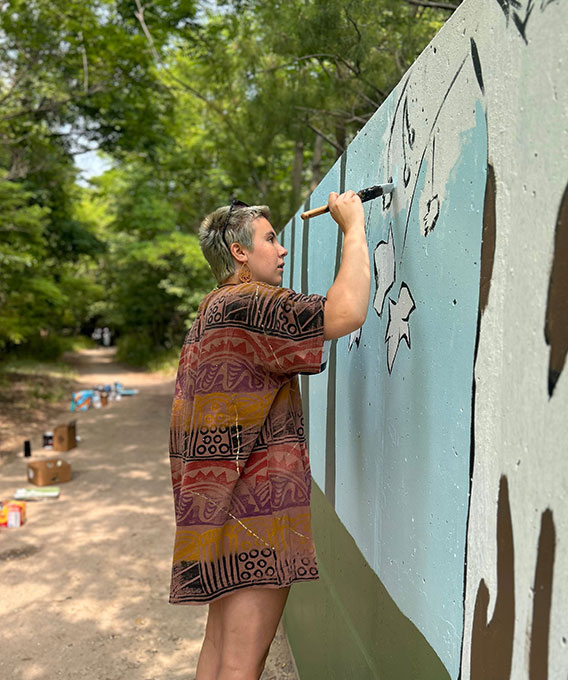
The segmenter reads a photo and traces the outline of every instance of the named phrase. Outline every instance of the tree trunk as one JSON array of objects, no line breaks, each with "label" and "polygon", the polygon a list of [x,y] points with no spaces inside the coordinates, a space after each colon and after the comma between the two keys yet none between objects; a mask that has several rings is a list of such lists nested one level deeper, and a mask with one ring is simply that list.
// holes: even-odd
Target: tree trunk
[{"label": "tree trunk", "polygon": [[[338,147],[340,147],[344,150],[346,147],[346,133],[345,126],[341,124],[337,124],[335,127],[335,136],[337,143]],[[337,151],[337,159],[341,156],[343,152]]]},{"label": "tree trunk", "polygon": [[30,169],[29,164],[25,157],[24,153],[19,149],[13,149],[11,153],[11,158],[10,169],[6,178],[11,181],[22,179],[28,174]]},{"label": "tree trunk", "polygon": [[292,172],[292,196],[293,209],[294,211],[299,205],[302,181],[303,157],[304,143],[300,140],[295,143],[295,151]]},{"label": "tree trunk", "polygon": [[323,147],[323,139],[320,135],[315,135],[313,156],[312,158],[311,169],[312,179],[311,177],[310,191],[313,191],[317,186],[321,180],[322,176],[321,169],[321,163]]}]

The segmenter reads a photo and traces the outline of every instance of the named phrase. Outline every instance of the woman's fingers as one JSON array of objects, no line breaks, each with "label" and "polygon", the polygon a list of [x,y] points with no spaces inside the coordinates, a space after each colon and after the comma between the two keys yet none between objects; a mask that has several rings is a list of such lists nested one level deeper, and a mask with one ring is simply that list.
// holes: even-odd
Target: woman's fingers
[{"label": "woman's fingers", "polygon": [[332,216],[344,232],[364,221],[363,207],[359,196],[353,190],[349,190],[339,195],[335,192],[330,192],[328,200],[328,205]]}]

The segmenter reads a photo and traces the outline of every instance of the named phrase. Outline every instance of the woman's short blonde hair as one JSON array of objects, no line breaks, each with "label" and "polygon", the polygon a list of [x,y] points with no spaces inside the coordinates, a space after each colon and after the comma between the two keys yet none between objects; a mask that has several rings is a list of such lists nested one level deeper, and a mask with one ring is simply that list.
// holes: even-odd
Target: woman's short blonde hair
[{"label": "woman's short blonde hair", "polygon": [[230,245],[235,242],[252,251],[254,235],[253,221],[259,217],[271,218],[268,206],[233,207],[224,234],[222,232],[230,206],[224,206],[217,209],[206,217],[201,223],[199,233],[200,245],[204,256],[208,262],[215,277],[220,284],[235,273],[235,263],[229,249]]}]

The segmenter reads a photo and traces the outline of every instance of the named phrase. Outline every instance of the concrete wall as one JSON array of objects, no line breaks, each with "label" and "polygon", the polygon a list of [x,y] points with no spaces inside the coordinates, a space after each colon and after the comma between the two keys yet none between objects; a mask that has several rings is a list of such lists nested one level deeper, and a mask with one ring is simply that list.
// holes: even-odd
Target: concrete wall
[{"label": "concrete wall", "polygon": [[[563,370],[568,344],[568,82],[564,30],[568,17],[568,3],[563,0],[466,0],[428,47],[306,202],[305,209],[326,203],[328,192],[395,181],[394,195],[365,204],[367,236],[375,274],[369,314],[361,332],[334,342],[327,372],[302,380],[314,488],[313,511],[322,582],[294,587],[285,619],[302,678],[447,678],[549,680],[568,677],[568,587],[561,575],[568,573],[567,535],[568,521],[568,384]],[[303,223],[298,212],[283,232],[283,243],[291,250],[284,283],[299,291],[325,293],[332,282],[340,250],[339,230],[328,215]]]}]

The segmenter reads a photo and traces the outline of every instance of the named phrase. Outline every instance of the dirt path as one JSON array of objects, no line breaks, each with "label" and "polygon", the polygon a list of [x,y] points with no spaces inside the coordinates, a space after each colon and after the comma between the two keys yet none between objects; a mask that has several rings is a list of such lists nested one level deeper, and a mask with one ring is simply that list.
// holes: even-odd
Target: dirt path
[{"label": "dirt path", "polygon": [[[55,424],[76,418],[79,447],[62,455],[73,467],[73,481],[62,485],[59,500],[27,503],[28,521],[22,528],[0,530],[0,677],[15,680],[192,680],[206,619],[206,607],[174,606],[167,604],[174,524],[167,450],[167,432],[173,385],[173,378],[126,370],[113,362],[112,351],[84,350],[72,358],[83,387],[118,381],[126,387],[138,388],[140,393],[100,409],[74,414],[64,410]],[[261,680],[297,680],[285,637],[280,629]],[[26,460],[20,457],[7,461],[0,471],[0,497],[8,500],[17,487],[26,486]],[[39,448],[41,442],[32,440],[33,460],[54,455]]]}]

